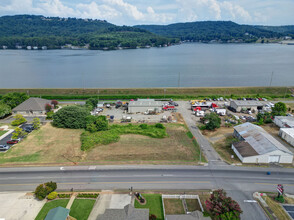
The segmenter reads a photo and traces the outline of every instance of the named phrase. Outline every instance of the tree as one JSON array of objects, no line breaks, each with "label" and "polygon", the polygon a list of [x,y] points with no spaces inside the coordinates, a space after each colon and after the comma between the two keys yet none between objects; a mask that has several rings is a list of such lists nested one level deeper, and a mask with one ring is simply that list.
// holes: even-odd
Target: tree
[{"label": "tree", "polygon": [[57,189],[57,185],[56,183],[51,181],[52,182],[43,183],[45,184],[40,184],[40,185],[36,187],[35,192],[34,192],[36,197],[40,200],[42,200],[49,194]]},{"label": "tree", "polygon": [[277,102],[279,103],[275,103],[274,107],[272,109],[272,115],[275,116],[282,116],[286,115],[287,109],[286,104],[281,102]]},{"label": "tree", "polygon": [[0,103],[0,119],[5,117],[7,115],[11,113],[11,109],[10,106],[7,105],[3,103]]},{"label": "tree", "polygon": [[86,106],[87,106],[92,110],[96,108],[98,103],[98,99],[94,98],[90,98],[86,100]]},{"label": "tree", "polygon": [[86,117],[90,115],[90,113],[86,107],[78,106],[68,106],[63,108],[56,112],[53,116],[53,126],[55,126],[61,128],[68,128],[77,129],[86,128]]},{"label": "tree", "polygon": [[221,119],[220,118],[217,114],[213,112],[214,113],[212,113],[205,115],[204,120],[205,124],[205,128],[208,130],[213,130],[220,127],[221,123]]},{"label": "tree", "polygon": [[50,112],[52,109],[52,105],[48,103],[46,105],[45,103],[45,108],[46,112]]},{"label": "tree", "polygon": [[52,100],[51,103],[52,106],[54,106],[54,108],[57,108],[58,102],[57,100]]},{"label": "tree", "polygon": [[13,126],[17,126],[26,122],[28,121],[20,114],[16,114],[14,117],[15,120],[11,122],[12,127]]},{"label": "tree", "polygon": [[51,120],[53,119],[54,112],[52,111],[50,111],[45,114],[47,115],[46,119]]},{"label": "tree", "polygon": [[40,124],[40,119],[38,118],[34,118],[33,121],[33,128],[36,130],[40,128],[41,122]]},{"label": "tree", "polygon": [[226,192],[222,189],[217,190],[213,191],[209,199],[205,201],[206,208],[208,211],[212,216],[213,217],[218,220],[225,219],[232,219],[230,220],[236,219],[240,219],[240,215],[242,211],[238,203],[231,198],[226,196]]},{"label": "tree", "polygon": [[13,133],[11,138],[14,139],[22,138],[26,136],[27,135],[27,131],[26,133],[22,128],[17,127]]},{"label": "tree", "polygon": [[87,127],[86,125],[86,130],[90,131],[91,132],[103,131],[108,130],[109,126],[108,125],[108,121],[106,117],[107,116],[93,116],[91,115],[86,118]]},{"label": "tree", "polygon": [[14,92],[16,93],[9,93],[5,94],[2,98],[2,102],[7,105],[10,106],[11,109],[15,108],[17,106],[29,98],[29,96],[28,96],[24,93],[18,93]]}]

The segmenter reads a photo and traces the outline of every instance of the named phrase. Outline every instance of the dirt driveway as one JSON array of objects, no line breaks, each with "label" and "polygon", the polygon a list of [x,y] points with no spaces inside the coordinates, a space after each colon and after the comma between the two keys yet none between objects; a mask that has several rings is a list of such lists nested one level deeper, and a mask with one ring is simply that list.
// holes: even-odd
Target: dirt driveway
[{"label": "dirt driveway", "polygon": [[33,196],[28,196],[24,191],[23,193],[19,192],[1,192],[0,195],[0,219],[11,220],[30,220],[35,219],[35,218],[45,203],[45,200],[41,201],[36,200]]}]

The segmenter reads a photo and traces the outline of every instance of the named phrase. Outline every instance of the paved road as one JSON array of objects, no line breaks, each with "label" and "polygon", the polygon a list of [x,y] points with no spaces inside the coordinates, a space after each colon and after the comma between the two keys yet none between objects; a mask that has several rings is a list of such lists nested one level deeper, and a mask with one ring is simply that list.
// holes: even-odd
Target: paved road
[{"label": "paved road", "polygon": [[201,133],[199,129],[196,125],[196,121],[192,119],[194,118],[192,117],[196,118],[195,117],[192,113],[190,104],[186,101],[179,101],[179,108],[178,106],[179,113],[181,113],[189,129],[196,139],[200,146],[202,151],[206,157],[209,162],[210,167],[211,166],[228,165],[224,162],[223,162],[218,154],[207,139]]},{"label": "paved road", "polygon": [[221,166],[217,168],[188,166],[158,166],[146,165],[144,166],[94,166],[72,167],[49,167],[17,168],[0,168],[0,191],[19,191],[32,190],[40,183],[48,181],[57,181],[59,190],[68,190],[72,188],[76,190],[106,189],[110,190],[121,189],[128,189],[132,186],[135,190],[144,189],[188,190],[205,189],[213,189],[224,188],[232,198],[238,201],[244,211],[243,219],[252,219],[261,220],[266,218],[263,212],[260,208],[257,203],[245,203],[244,200],[251,200],[253,192],[258,191],[275,191],[276,184],[283,183],[287,193],[294,194],[294,170],[290,169],[270,169],[272,173],[269,177],[266,173],[269,169],[262,168],[250,168],[227,166]]},{"label": "paved road", "polygon": [[[11,140],[11,139],[13,132],[12,133],[8,135],[4,138],[0,140],[0,145],[7,145],[7,141],[10,140]],[[32,124],[24,124],[19,127],[24,128],[27,126]]]}]

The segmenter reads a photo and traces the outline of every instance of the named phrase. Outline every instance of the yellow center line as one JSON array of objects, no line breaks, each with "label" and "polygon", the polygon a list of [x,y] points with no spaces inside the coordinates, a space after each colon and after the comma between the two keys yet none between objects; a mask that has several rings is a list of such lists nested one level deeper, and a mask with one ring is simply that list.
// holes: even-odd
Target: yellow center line
[{"label": "yellow center line", "polygon": [[[169,184],[177,183],[181,184],[192,183],[210,183],[210,181],[171,181],[152,181],[148,182],[89,182],[83,182],[65,183],[56,183],[59,185],[77,185],[82,184],[80,185],[87,184],[124,184],[122,183],[129,184],[138,184],[136,183],[144,184],[153,183],[160,184],[171,183]],[[37,185],[41,183],[30,183],[28,184],[0,184],[0,186],[15,186],[32,185]]]}]

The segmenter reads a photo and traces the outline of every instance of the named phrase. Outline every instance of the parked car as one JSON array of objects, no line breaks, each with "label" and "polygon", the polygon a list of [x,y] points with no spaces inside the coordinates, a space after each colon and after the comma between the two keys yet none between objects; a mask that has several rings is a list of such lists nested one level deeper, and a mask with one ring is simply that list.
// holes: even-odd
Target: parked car
[{"label": "parked car", "polygon": [[26,127],[22,129],[24,130],[24,131],[28,133],[30,133],[35,129],[32,127]]},{"label": "parked car", "polygon": [[7,151],[10,147],[11,146],[5,145],[0,145],[0,151]]},{"label": "parked car", "polygon": [[6,143],[11,145],[16,144],[20,141],[16,139],[12,139],[14,140],[10,140],[6,142]]}]

